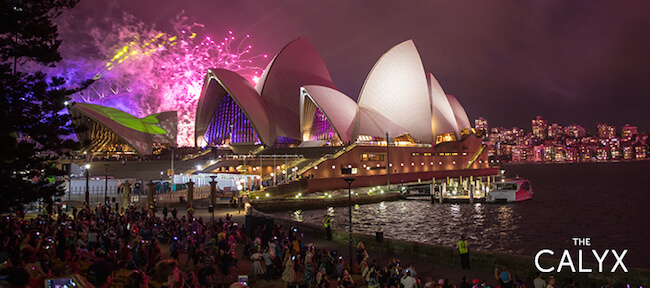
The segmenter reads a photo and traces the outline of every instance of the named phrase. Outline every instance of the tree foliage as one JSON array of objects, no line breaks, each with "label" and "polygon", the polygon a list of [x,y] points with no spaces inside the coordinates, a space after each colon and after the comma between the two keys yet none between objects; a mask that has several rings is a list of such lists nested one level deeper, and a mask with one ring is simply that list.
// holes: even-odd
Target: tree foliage
[{"label": "tree foliage", "polygon": [[39,70],[46,66],[53,66],[60,60],[59,47],[61,42],[58,38],[57,27],[53,20],[65,10],[73,7],[80,0],[0,0],[0,86],[3,96],[0,101],[0,171],[0,213],[22,208],[24,204],[43,199],[47,201],[62,192],[57,187],[57,183],[46,182],[46,177],[65,174],[53,165],[58,156],[73,148],[75,144],[72,140],[62,140],[62,136],[69,135],[73,132],[68,115],[61,113],[70,95],[91,83],[84,83],[73,89],[64,88],[64,79],[57,77],[50,78]]}]

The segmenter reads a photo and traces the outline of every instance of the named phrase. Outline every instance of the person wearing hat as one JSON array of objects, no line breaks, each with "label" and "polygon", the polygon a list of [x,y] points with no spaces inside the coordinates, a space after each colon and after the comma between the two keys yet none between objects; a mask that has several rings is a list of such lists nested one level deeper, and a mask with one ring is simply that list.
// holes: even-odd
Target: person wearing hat
[{"label": "person wearing hat", "polygon": [[113,281],[112,273],[113,271],[113,265],[109,261],[103,260],[93,264],[88,268],[87,277],[89,283],[93,285],[97,288],[103,288],[110,287]]},{"label": "person wearing hat", "polygon": [[513,282],[511,278],[511,275],[505,266],[503,268],[501,273],[498,273],[499,267],[500,266],[496,265],[494,273],[495,279],[499,281],[499,284],[501,288],[512,288],[513,286]]}]

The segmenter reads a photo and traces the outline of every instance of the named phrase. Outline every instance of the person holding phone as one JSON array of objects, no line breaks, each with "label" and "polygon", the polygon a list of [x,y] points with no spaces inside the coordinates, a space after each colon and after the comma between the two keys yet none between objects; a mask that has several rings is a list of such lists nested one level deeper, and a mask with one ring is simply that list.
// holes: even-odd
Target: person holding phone
[{"label": "person holding phone", "polygon": [[284,265],[285,267],[283,272],[281,278],[282,281],[286,282],[287,286],[290,283],[294,282],[296,278],[296,276],[293,263],[295,259],[295,256],[293,256],[288,258]]}]

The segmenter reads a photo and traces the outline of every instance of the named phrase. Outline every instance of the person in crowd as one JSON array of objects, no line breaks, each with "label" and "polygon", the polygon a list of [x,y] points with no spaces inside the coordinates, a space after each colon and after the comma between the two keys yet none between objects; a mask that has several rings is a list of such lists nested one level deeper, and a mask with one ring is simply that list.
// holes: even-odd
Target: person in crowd
[{"label": "person in crowd", "polygon": [[515,274],[514,277],[513,287],[518,288],[525,288],[525,284],[523,282],[519,277],[519,276]]},{"label": "person in crowd", "polygon": [[153,274],[156,280],[161,284],[161,288],[172,288],[176,284],[181,284],[178,286],[183,287],[180,276],[180,272],[178,268],[178,263],[174,260],[164,260],[157,263],[153,270]]},{"label": "person in crowd", "polygon": [[546,282],[543,278],[543,275],[541,271],[536,271],[536,277],[533,281],[533,284],[534,288],[545,288],[547,283]]},{"label": "person in crowd", "polygon": [[499,281],[499,285],[503,288],[514,288],[512,278],[510,273],[505,266],[502,269],[501,273],[497,272],[499,271],[499,267],[498,264],[495,268],[494,272],[494,276],[497,281]]},{"label": "person in crowd", "polygon": [[404,288],[413,288],[417,287],[417,281],[412,275],[411,277],[410,271],[406,271],[400,281]]},{"label": "person in crowd", "polygon": [[378,278],[378,274],[377,271],[373,270],[368,274],[368,275],[366,279],[368,287],[371,288],[376,288],[380,287],[380,283]]},{"label": "person in crowd", "polygon": [[450,283],[449,279],[444,279],[443,283],[442,288],[457,288],[452,284]]},{"label": "person in crowd", "polygon": [[554,276],[552,275],[551,274],[548,278],[548,285],[547,283],[546,288],[555,288],[555,281],[556,281]]},{"label": "person in crowd", "polygon": [[112,273],[114,268],[113,264],[107,260],[103,260],[93,264],[89,266],[87,276],[88,282],[93,285],[97,288],[105,288],[110,287],[113,281]]},{"label": "person in crowd", "polygon": [[468,244],[464,234],[462,235],[460,240],[459,240],[457,244],[457,248],[459,251],[460,256],[461,260],[461,266],[463,270],[468,269],[470,269],[470,262]]},{"label": "person in crowd", "polygon": [[331,224],[331,219],[329,215],[326,215],[326,217],[323,223],[325,228],[326,235],[326,239],[329,241],[333,240],[332,239]]},{"label": "person in crowd", "polygon": [[252,254],[250,258],[253,262],[252,268],[253,276],[257,277],[264,274],[264,270],[262,266],[263,257],[259,250],[255,250],[253,254]]},{"label": "person in crowd", "polygon": [[423,285],[424,288],[434,288],[436,286],[435,282],[434,282],[432,277],[427,277],[424,284]]},{"label": "person in crowd", "polygon": [[368,261],[366,260],[370,257],[369,256],[366,250],[364,243],[360,241],[357,245],[356,254],[357,264],[359,265],[364,261]]},{"label": "person in crowd", "polygon": [[467,276],[463,276],[462,278],[462,282],[459,284],[459,288],[471,288],[472,285],[468,282]]},{"label": "person in crowd", "polygon": [[147,276],[143,273],[141,271],[135,270],[129,275],[127,279],[126,288],[148,288],[148,284],[149,280]]},{"label": "person in crowd", "polygon": [[356,287],[355,282],[348,270],[344,270],[343,273],[341,280],[342,283],[345,288]]},{"label": "person in crowd", "polygon": [[265,247],[265,248],[262,254],[266,268],[265,279],[267,282],[271,282],[271,278],[272,278],[275,272],[275,266],[273,260],[274,256],[271,254],[271,250],[270,247]]},{"label": "person in crowd", "polygon": [[284,270],[282,274],[281,280],[285,282],[288,286],[288,284],[294,282],[296,278],[296,275],[294,269],[294,264],[295,256],[292,256],[289,254],[286,255],[291,256],[285,261],[284,266]]}]

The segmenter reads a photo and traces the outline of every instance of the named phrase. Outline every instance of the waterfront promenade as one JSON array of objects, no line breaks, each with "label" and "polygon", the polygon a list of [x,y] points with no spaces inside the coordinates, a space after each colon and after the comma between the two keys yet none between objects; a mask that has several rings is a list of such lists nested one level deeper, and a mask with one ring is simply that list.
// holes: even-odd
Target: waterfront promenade
[{"label": "waterfront promenade", "polygon": [[[371,264],[375,260],[380,267],[386,267],[392,258],[400,259],[401,267],[411,266],[418,272],[418,277],[424,282],[429,276],[436,282],[440,279],[449,279],[450,283],[458,285],[464,275],[469,279],[478,279],[493,287],[497,284],[490,267],[474,267],[475,270],[462,270],[459,265],[450,266],[437,264],[441,261],[430,261],[422,260],[424,255],[416,255],[412,253],[386,253],[373,248],[373,243],[367,239],[374,239],[374,237],[365,237]],[[230,276],[224,278],[218,271],[214,276],[215,282],[228,285],[235,282],[239,275],[249,275],[248,283],[252,287],[286,287],[286,283],[276,277],[272,281],[268,282],[260,278],[253,278],[253,262],[247,257],[243,257],[244,245],[240,243],[235,246],[239,266],[230,271]],[[347,240],[347,231],[335,231],[335,241],[326,241],[322,235],[322,226],[309,230],[306,224],[299,228],[298,238],[305,245],[313,244],[316,249],[335,251],[345,259],[349,259]],[[222,206],[218,206],[214,214],[215,220],[225,219],[227,214],[233,215],[232,220],[242,227],[246,222],[246,214],[241,210]],[[180,252],[179,259],[180,268],[188,273],[195,270],[191,261],[186,265],[188,255],[184,252]],[[534,273],[523,273],[517,272],[519,277],[528,287],[532,287],[532,280]],[[205,209],[196,208],[194,217],[200,217],[205,221],[209,221],[212,215]],[[366,286],[365,279],[356,273],[353,277],[358,287]],[[161,245],[163,259],[170,257],[169,245]],[[287,231],[290,224],[284,220],[276,219],[275,224],[282,224],[281,230]],[[564,276],[556,275],[558,287],[563,287],[567,282]],[[583,283],[577,287],[599,287],[602,285],[591,282]],[[177,206],[179,218],[187,215],[183,206]],[[508,267],[512,271],[521,271],[521,267]],[[331,287],[336,287],[336,279],[330,279]],[[162,210],[159,206],[157,216],[162,218]],[[617,283],[613,287],[624,287],[624,283]],[[298,273],[297,281],[301,281],[302,273]],[[426,253],[427,249],[421,249],[421,253]],[[259,212],[253,212],[256,216],[260,216]],[[516,257],[516,255],[504,255],[508,257]],[[469,243],[471,252],[473,243]],[[495,265],[488,262],[486,265]],[[431,259],[431,255],[425,258]],[[356,242],[352,242],[355,247]],[[442,248],[448,250],[452,248]]]},{"label": "waterfront promenade", "polygon": [[[454,267],[426,262],[419,260],[406,258],[401,255],[393,255],[367,249],[371,260],[377,260],[380,266],[386,266],[391,259],[398,258],[401,262],[401,267],[407,267],[411,264],[416,270],[420,279],[424,282],[428,276],[437,281],[440,279],[449,279],[451,283],[457,286],[461,282],[462,276],[467,276],[468,279],[479,279],[496,288],[495,281],[493,274],[480,271],[463,270],[459,267]],[[324,250],[336,251],[346,259],[349,259],[349,247],[334,241],[328,241],[322,237],[304,233],[302,235],[302,244],[313,244],[316,248]],[[252,261],[249,259],[241,259],[244,246],[238,245],[237,254],[240,259],[238,263],[238,267],[233,270],[232,274],[234,278],[230,278],[226,279],[225,283],[231,283],[235,281],[238,275],[252,275]],[[225,219],[227,213],[233,215],[232,220],[240,225],[245,223],[245,214],[243,209],[240,214],[238,209],[220,207],[215,210],[215,221],[220,218]],[[251,279],[249,283],[250,287],[286,287],[286,283],[279,279],[275,279],[269,283],[262,279]],[[203,209],[195,213],[195,217],[201,217],[205,220],[209,220],[211,216],[207,209]],[[358,274],[354,274],[353,276],[358,287],[366,287],[366,281]],[[185,268],[183,265],[187,259],[187,254],[180,254],[179,261],[181,268],[191,269],[191,264]],[[336,279],[330,279],[331,287],[336,287]],[[162,214],[158,208],[158,216],[162,218]],[[162,249],[169,254],[169,250]],[[185,214],[179,213],[179,216]]]}]

